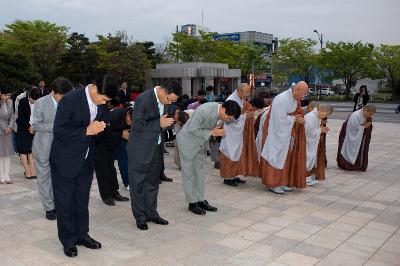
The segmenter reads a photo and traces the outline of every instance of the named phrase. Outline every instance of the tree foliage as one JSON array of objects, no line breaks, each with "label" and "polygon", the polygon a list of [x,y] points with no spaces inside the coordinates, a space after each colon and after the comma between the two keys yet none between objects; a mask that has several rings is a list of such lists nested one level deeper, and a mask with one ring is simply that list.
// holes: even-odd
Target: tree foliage
[{"label": "tree foliage", "polygon": [[372,44],[359,42],[354,43],[348,42],[337,42],[339,43],[327,42],[326,48],[322,49],[319,60],[319,67],[325,70],[329,79],[341,79],[345,85],[348,93],[350,92],[350,88],[356,84],[357,80],[371,75],[372,71],[372,54],[374,47]]},{"label": "tree foliage", "polygon": [[317,43],[315,40],[299,38],[297,39],[289,39],[281,39],[277,50],[274,54],[272,58],[273,69],[276,74],[280,76],[285,75],[287,76],[292,75],[297,75],[301,77],[301,79],[309,83],[311,77],[313,73],[313,69],[315,66],[317,56],[315,53],[313,48]]},{"label": "tree foliage", "polygon": [[376,48],[373,53],[373,56],[376,69],[376,73],[378,74],[378,77],[382,77],[386,79],[392,90],[393,97],[394,95],[400,96],[400,45],[382,45]]}]

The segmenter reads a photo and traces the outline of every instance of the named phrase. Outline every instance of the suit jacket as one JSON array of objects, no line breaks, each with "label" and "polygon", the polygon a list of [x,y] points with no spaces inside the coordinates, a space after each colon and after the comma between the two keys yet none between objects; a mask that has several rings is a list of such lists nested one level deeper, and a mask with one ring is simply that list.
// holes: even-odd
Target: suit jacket
[{"label": "suit jacket", "polygon": [[107,127],[103,134],[96,140],[96,145],[103,145],[111,152],[117,149],[122,140],[122,136],[123,130],[129,129],[131,127],[125,123],[125,117],[129,109],[125,108],[123,109],[115,109],[107,112],[104,116],[104,121],[107,123]]},{"label": "suit jacket", "polygon": [[216,125],[219,119],[218,109],[219,103],[214,102],[203,104],[196,109],[190,118],[184,126],[180,131],[177,136],[177,140],[179,152],[192,159],[196,154],[204,149],[211,136],[211,131]]},{"label": "suit jacket", "polygon": [[[60,101],[58,105],[55,118],[53,131],[54,137],[50,153],[50,161],[51,167],[57,168],[57,172],[61,172],[65,176],[72,178],[78,174],[85,161],[86,154],[89,147],[89,153],[87,159],[90,161],[92,169],[94,169],[94,154],[95,140],[96,136],[86,136],[86,130],[90,123],[90,113],[87,99],[85,89],[69,91]],[[102,119],[102,115],[107,108],[103,105],[98,106],[97,115],[95,119],[99,121]]]},{"label": "suit jacket", "polygon": [[153,88],[140,94],[136,100],[133,108],[132,121],[128,144],[127,145],[127,151],[129,159],[138,164],[149,164],[153,157],[157,146],[159,135],[161,134],[162,130],[160,126],[160,115],[156,98]]},{"label": "suit jacket", "polygon": [[43,92],[40,88],[39,90],[40,98],[50,94],[52,92],[51,89],[45,88],[44,87]]},{"label": "suit jacket", "polygon": [[28,132],[28,131],[30,127],[31,126],[29,122],[30,122],[31,110],[28,97],[24,97],[19,101],[18,112],[18,117],[16,120],[17,127],[18,131],[24,132],[22,131]]},{"label": "suit jacket", "polygon": [[41,160],[48,160],[49,158],[50,150],[53,139],[53,131],[54,121],[56,113],[56,108],[53,101],[53,95],[49,94],[35,101],[35,107],[33,113],[33,119],[32,126],[36,131],[34,136],[32,150],[35,157]]},{"label": "suit jacket", "polygon": [[128,89],[127,89],[125,94],[124,90],[121,89],[118,94],[118,96],[120,103],[123,103],[121,104],[128,102],[130,102],[130,97]]},{"label": "suit jacket", "polygon": [[[13,125],[14,121],[13,116],[14,116],[13,109],[13,102],[10,98],[6,103],[1,102],[0,105],[0,135],[5,135],[4,129],[9,128],[13,129]],[[4,111],[3,106],[4,103],[6,106],[6,110],[8,111]]]}]

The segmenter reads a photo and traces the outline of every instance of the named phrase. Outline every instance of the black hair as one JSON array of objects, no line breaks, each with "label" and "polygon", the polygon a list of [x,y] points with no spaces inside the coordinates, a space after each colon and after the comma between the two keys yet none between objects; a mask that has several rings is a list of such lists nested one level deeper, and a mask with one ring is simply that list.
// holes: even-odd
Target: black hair
[{"label": "black hair", "polygon": [[126,107],[127,111],[126,113],[129,114],[129,115],[132,119],[133,107],[131,106],[127,108]]},{"label": "black hair", "polygon": [[201,99],[203,100],[199,100],[199,103],[200,105],[208,102],[208,100],[206,99]]},{"label": "black hair", "polygon": [[2,85],[0,90],[0,94],[11,94],[12,92],[12,88],[8,85]]},{"label": "black hair", "polygon": [[60,76],[58,77],[52,81],[51,86],[51,88],[54,93],[63,95],[72,90],[73,86],[70,80],[64,77]]},{"label": "black hair", "polygon": [[97,88],[97,92],[110,98],[113,98],[118,94],[119,90],[119,86],[118,81],[114,76],[107,74],[97,77],[94,83],[95,84]]},{"label": "black hair", "polygon": [[129,102],[127,102],[123,104],[122,107],[123,108],[132,108],[132,104]]},{"label": "black hair", "polygon": [[31,88],[31,89],[28,94],[28,97],[34,100],[36,100],[40,98],[40,94],[39,89],[40,88],[35,87]]},{"label": "black hair", "polygon": [[365,85],[361,85],[359,89],[360,94],[361,92],[361,90],[364,89],[365,94],[368,95],[368,93],[367,86]]},{"label": "black hair", "polygon": [[198,89],[197,95],[200,96],[205,96],[206,95],[206,91],[201,89],[199,91]]},{"label": "black hair", "polygon": [[261,109],[265,107],[265,103],[263,98],[259,97],[254,97],[250,102],[252,106],[253,106],[258,109]]},{"label": "black hair", "polygon": [[208,92],[209,91],[214,91],[214,87],[210,85],[206,87],[206,91]]},{"label": "black hair", "polygon": [[223,108],[225,108],[225,111],[226,115],[232,116],[236,119],[238,119],[240,117],[241,113],[241,108],[238,103],[232,100],[226,100],[222,105]]},{"label": "black hair", "polygon": [[182,88],[180,84],[180,83],[177,82],[172,80],[169,80],[159,85],[166,90],[167,94],[172,94],[172,93],[178,96],[182,95]]},{"label": "black hair", "polygon": [[178,116],[178,121],[182,123],[182,125],[184,125],[190,117],[188,113],[184,111],[179,111]]}]

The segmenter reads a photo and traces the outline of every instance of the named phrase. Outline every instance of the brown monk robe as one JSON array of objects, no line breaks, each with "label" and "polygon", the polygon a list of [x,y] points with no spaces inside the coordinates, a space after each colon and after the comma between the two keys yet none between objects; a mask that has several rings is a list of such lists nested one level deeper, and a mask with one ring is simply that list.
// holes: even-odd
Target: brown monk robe
[{"label": "brown monk robe", "polygon": [[291,168],[291,157],[288,150],[292,148],[292,152],[297,153],[298,147],[294,147],[295,142],[292,139],[292,135],[298,135],[296,129],[293,131],[295,124],[304,124],[304,117],[296,113],[300,112],[298,103],[308,92],[308,84],[302,81],[275,97],[268,113],[266,117],[262,131],[261,151],[260,162],[260,172],[263,184],[271,191],[277,194],[282,194],[293,190],[289,185],[290,170],[297,166],[294,162]]},{"label": "brown monk robe", "polygon": [[[315,171],[315,178],[318,180],[325,180],[325,169],[327,166],[326,147],[326,133],[321,133],[319,142],[318,146],[317,157],[317,163]],[[321,120],[321,126],[326,127],[327,122],[327,118],[325,118]]]},{"label": "brown monk robe", "polygon": [[[294,141],[294,146],[289,148],[288,159],[289,166],[284,173],[288,175],[288,187],[305,188],[306,186],[306,176],[307,178],[306,163],[307,158],[306,155],[306,136],[305,131],[304,124],[295,123],[292,129],[292,137]],[[291,115],[300,115],[304,118],[304,110],[299,103],[296,111]]]},{"label": "brown monk robe", "polygon": [[[249,115],[246,119],[244,127],[243,136],[243,146],[241,155],[239,161],[232,161],[227,158],[221,151],[220,154],[220,175],[224,178],[233,178],[239,175],[248,176],[258,176],[259,167],[257,151],[255,140],[254,123],[255,120],[254,115]],[[253,113],[258,109],[251,105],[248,101],[244,101],[242,110],[242,114],[250,112]]]},{"label": "brown monk robe", "polygon": [[[263,184],[268,188],[273,188],[288,184],[288,179],[287,181],[288,175],[283,175],[285,169],[287,169],[288,165],[288,160],[285,161],[284,169],[279,169],[273,167],[260,155],[260,174]],[[261,147],[264,147],[268,133],[268,127],[271,114],[271,108],[266,117],[262,131],[262,143]],[[272,105],[269,107],[272,108]]]},{"label": "brown monk robe", "polygon": [[[339,137],[339,143],[337,157],[337,162],[339,167],[345,170],[352,171],[366,171],[368,166],[368,155],[372,129],[372,116],[376,111],[375,105],[367,105],[361,109],[352,113],[343,124]],[[347,134],[351,135],[352,142],[345,143]],[[355,149],[358,153],[353,153]],[[352,159],[355,162],[351,162]],[[359,141],[356,145],[357,140]]]}]

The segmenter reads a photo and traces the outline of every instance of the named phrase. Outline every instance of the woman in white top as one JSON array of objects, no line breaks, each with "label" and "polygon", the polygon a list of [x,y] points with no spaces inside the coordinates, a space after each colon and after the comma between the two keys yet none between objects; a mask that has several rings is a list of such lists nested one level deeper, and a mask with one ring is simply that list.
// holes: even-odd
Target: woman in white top
[{"label": "woman in white top", "polygon": [[0,184],[12,184],[13,182],[9,176],[10,166],[10,158],[14,153],[12,145],[12,139],[13,117],[13,104],[10,98],[11,94],[11,88],[7,86],[3,86],[0,91]]}]

